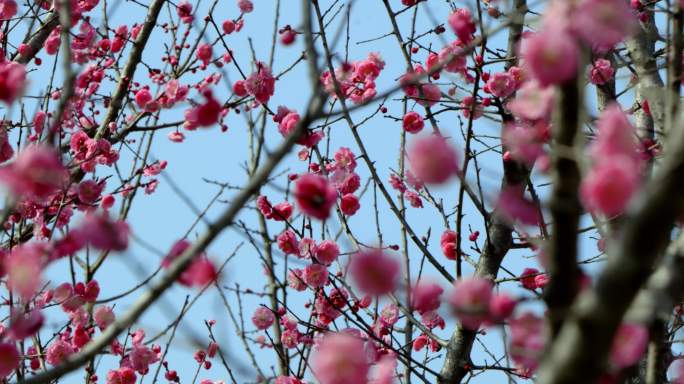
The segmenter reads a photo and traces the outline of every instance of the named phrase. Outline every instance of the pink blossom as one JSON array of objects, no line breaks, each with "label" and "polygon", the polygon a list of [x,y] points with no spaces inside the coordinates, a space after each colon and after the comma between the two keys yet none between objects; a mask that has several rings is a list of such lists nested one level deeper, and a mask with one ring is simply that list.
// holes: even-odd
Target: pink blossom
[{"label": "pink blossom", "polygon": [[525,67],[529,74],[538,81],[541,86],[553,85],[563,83],[575,78],[579,60],[580,50],[574,38],[565,30],[555,27],[546,27],[545,29],[530,36],[525,38],[522,43],[521,55],[525,63]]},{"label": "pink blossom", "polygon": [[470,10],[465,8],[458,8],[449,15],[448,22],[454,32],[463,43],[468,44],[473,39],[472,35],[477,31]]},{"label": "pink blossom", "polygon": [[306,174],[299,177],[296,182],[294,190],[294,194],[299,208],[304,214],[320,220],[324,220],[328,218],[331,209],[335,203],[337,196],[335,189],[327,179],[321,176],[312,174]]},{"label": "pink blossom", "polygon": [[447,72],[458,73],[465,75],[467,68],[467,57],[461,41],[457,39],[440,50],[438,56],[440,63]]},{"label": "pink blossom", "polygon": [[512,298],[508,295],[504,293],[500,293],[493,295],[490,302],[489,309],[492,321],[497,322],[502,322],[509,318],[512,314],[518,302]]},{"label": "pink blossom", "polygon": [[404,196],[411,206],[415,208],[423,208],[422,200],[419,194],[413,191],[406,191]]},{"label": "pink blossom", "polygon": [[610,357],[610,361],[612,365],[619,369],[631,366],[637,363],[645,351],[649,340],[649,336],[647,328],[641,325],[628,323],[623,323],[618,329],[613,341]]},{"label": "pink blossom", "polygon": [[17,97],[22,93],[26,85],[26,71],[24,66],[18,63],[11,61],[0,62],[0,101],[2,101],[9,105],[14,102]]},{"label": "pink blossom", "polygon": [[238,0],[237,3],[239,8],[242,13],[249,13],[253,11],[253,4],[251,0]]},{"label": "pink blossom", "polygon": [[350,273],[360,290],[370,295],[378,296],[392,292],[396,287],[396,280],[400,269],[397,261],[380,250],[376,249],[372,249],[355,254],[351,260]]},{"label": "pink blossom", "polygon": [[44,248],[39,244],[34,243],[20,245],[15,247],[4,260],[4,269],[7,273],[8,277],[8,284],[11,290],[18,294],[25,300],[29,300],[37,291],[41,283],[41,274],[43,266]]},{"label": "pink blossom", "polygon": [[411,292],[411,307],[421,314],[437,310],[441,306],[440,298],[444,290],[439,285],[432,283],[428,283],[418,282],[413,288]]},{"label": "pink blossom", "polygon": [[303,271],[300,269],[291,269],[288,273],[287,282],[289,287],[297,291],[302,291],[306,290],[307,286],[303,279]]},{"label": "pink blossom", "polygon": [[341,197],[340,202],[340,209],[344,215],[349,216],[353,215],[360,209],[360,205],[359,200],[357,196],[353,194],[346,194]]},{"label": "pink blossom", "polygon": [[334,155],[335,163],[335,167],[338,169],[343,169],[349,172],[353,172],[357,165],[354,153],[350,149],[346,147],[340,147]]},{"label": "pink blossom", "polygon": [[0,0],[0,20],[9,20],[13,18],[17,14],[18,8],[17,4],[15,0]]},{"label": "pink blossom", "polygon": [[518,367],[526,371],[531,372],[535,371],[543,354],[545,342],[544,335],[544,320],[530,312],[526,312],[521,316],[511,319],[509,323],[510,327],[510,345],[509,349],[511,357]]},{"label": "pink blossom", "polygon": [[111,307],[107,306],[99,306],[95,311],[93,316],[96,323],[100,330],[104,330],[111,324],[115,321],[115,316]]},{"label": "pink blossom", "polygon": [[394,304],[392,303],[387,305],[381,310],[379,318],[380,323],[385,327],[391,327],[395,325],[399,319],[399,308]]},{"label": "pink blossom", "polygon": [[[194,255],[194,259],[190,264],[181,274],[178,279],[179,283],[188,287],[195,286],[203,286],[213,281],[217,278],[217,272],[215,267],[205,254]],[[193,245],[188,240],[178,240],[173,246],[161,263],[162,267],[166,268],[170,267],[174,260],[180,256]]]},{"label": "pink blossom", "polygon": [[535,203],[523,195],[524,191],[519,188],[511,186],[502,189],[497,202],[497,207],[503,215],[504,215],[511,221],[518,221],[523,224],[528,225],[535,225],[540,221],[539,211]]},{"label": "pink blossom", "polygon": [[297,329],[286,329],[281,335],[281,341],[284,347],[291,349],[296,348],[301,339],[301,335]]},{"label": "pink blossom", "polygon": [[605,84],[613,78],[615,70],[611,65],[610,61],[601,58],[595,61],[592,66],[590,72],[589,77],[590,83],[597,85],[601,85]]},{"label": "pink blossom", "polygon": [[295,234],[292,230],[288,229],[277,236],[277,239],[276,239],[278,247],[283,253],[287,254],[291,254],[299,256],[299,251],[298,242]]},{"label": "pink blossom", "polygon": [[0,164],[12,158],[14,154],[14,150],[9,142],[9,140],[6,128],[4,124],[0,124]]},{"label": "pink blossom", "polygon": [[148,88],[143,88],[139,90],[138,90],[135,95],[135,100],[138,105],[141,109],[145,109],[146,105],[152,101],[153,97]]},{"label": "pink blossom", "polygon": [[267,103],[271,96],[273,96],[275,87],[275,79],[272,74],[270,68],[261,62],[256,62],[256,71],[251,74],[244,82],[244,87],[247,93],[253,96],[258,102],[263,104]]},{"label": "pink blossom", "polygon": [[492,283],[486,279],[473,277],[463,279],[456,282],[453,291],[448,299],[460,321],[464,328],[472,330],[476,330],[489,316],[489,306],[492,295],[491,291],[492,287]]},{"label": "pink blossom", "polygon": [[65,168],[62,164],[54,150],[44,146],[32,145],[21,151],[15,161],[12,163],[0,168],[0,181],[6,184],[15,196],[23,196],[43,200],[63,186],[68,176]]},{"label": "pink blossom", "polygon": [[419,178],[426,183],[439,184],[446,182],[450,177],[458,172],[458,155],[455,149],[449,145],[443,137],[435,135],[420,138],[415,140],[409,150],[409,159],[412,172]]},{"label": "pink blossom", "polygon": [[84,241],[96,248],[104,250],[123,251],[128,247],[128,239],[130,230],[127,224],[121,220],[114,221],[110,219],[108,214],[104,213],[89,213],[84,218],[80,226],[77,228],[78,234]]},{"label": "pink blossom", "polygon": [[321,340],[315,353],[313,360],[313,368],[316,376],[321,384],[354,384],[366,382],[369,369],[369,363],[366,354],[364,343],[360,338],[343,333],[335,333],[324,336]]},{"label": "pink blossom", "polygon": [[340,252],[338,245],[332,240],[324,240],[315,247],[314,252],[317,261],[325,265],[329,265],[333,263],[338,257]]},{"label": "pink blossom", "polygon": [[611,160],[605,161],[593,168],[583,180],[581,185],[580,194],[583,202],[587,209],[593,212],[602,213],[609,216],[617,215],[622,213],[639,187],[640,177],[632,162],[626,157],[617,157]]},{"label": "pink blossom", "polygon": [[275,321],[275,316],[273,312],[269,309],[265,307],[259,306],[255,311],[251,319],[256,328],[262,330],[268,329]]},{"label": "pink blossom", "polygon": [[183,23],[188,24],[192,23],[194,18],[192,12],[193,6],[187,0],[183,0],[178,3],[177,7],[177,11],[178,15]]},{"label": "pink blossom", "polygon": [[441,236],[440,241],[440,246],[443,253],[446,258],[452,260],[456,260],[458,255],[457,254],[457,239],[458,235],[455,231],[449,230],[445,230]]},{"label": "pink blossom", "polygon": [[128,356],[128,366],[141,375],[145,375],[149,370],[149,366],[160,360],[159,359],[159,354],[152,349],[143,344],[142,340],[136,342],[134,338],[132,349]]},{"label": "pink blossom", "polygon": [[593,47],[597,52],[604,52],[611,49],[633,31],[637,24],[634,14],[626,2],[619,0],[581,0],[572,14],[571,25],[573,32],[581,37],[585,42]]},{"label": "pink blossom", "polygon": [[532,268],[525,268],[519,277],[521,277],[520,281],[523,287],[529,290],[534,290],[538,288],[536,283],[535,278],[539,273],[538,269]]},{"label": "pink blossom", "polygon": [[81,203],[86,204],[93,205],[98,200],[105,185],[104,183],[99,183],[93,180],[86,180],[81,182],[78,186],[78,197]]},{"label": "pink blossom", "polygon": [[[545,130],[541,129],[539,125],[509,124],[504,126],[502,136],[502,140],[510,154],[516,160],[524,163],[529,166],[533,165],[538,158],[544,154],[543,144],[544,134]],[[546,125],[542,122],[542,126]]]},{"label": "pink blossom", "polygon": [[198,46],[196,54],[198,61],[199,59],[202,63],[202,67],[204,68],[208,66],[211,61],[212,57],[212,46],[209,44],[203,43]]},{"label": "pink blossom", "polygon": [[551,112],[554,99],[554,91],[552,87],[542,88],[537,81],[526,81],[517,93],[515,99],[511,100],[507,105],[508,109],[517,117],[521,119],[532,120],[537,120],[541,119],[548,120]]},{"label": "pink blossom", "polygon": [[5,378],[11,374],[12,374],[19,364],[20,360],[20,356],[18,351],[14,343],[4,342],[0,344],[0,378]]},{"label": "pink blossom", "polygon": [[397,363],[396,362],[396,358],[390,355],[387,355],[380,358],[380,361],[376,365],[374,377],[373,384],[392,384],[396,382],[395,380],[397,375],[395,373]]},{"label": "pink blossom", "polygon": [[72,346],[67,342],[60,338],[56,338],[50,345],[47,350],[46,355],[46,361],[50,364],[54,366],[61,364],[67,357],[74,353]]},{"label": "pink blossom", "polygon": [[307,285],[313,288],[318,288],[322,287],[327,283],[328,275],[328,271],[325,265],[321,264],[310,264],[304,269],[303,274],[303,278]]},{"label": "pink blossom", "polygon": [[116,370],[112,370],[108,371],[106,378],[106,384],[135,384],[137,379],[136,375],[134,370],[128,367],[122,367]]},{"label": "pink blossom", "polygon": [[491,94],[497,97],[504,98],[509,96],[515,91],[516,87],[516,82],[514,78],[510,73],[506,72],[499,72],[491,76],[486,85],[489,90]]},{"label": "pink blossom", "polygon": [[404,115],[402,125],[403,128],[406,132],[415,134],[419,132],[423,129],[424,125],[423,118],[419,113],[412,111]]}]

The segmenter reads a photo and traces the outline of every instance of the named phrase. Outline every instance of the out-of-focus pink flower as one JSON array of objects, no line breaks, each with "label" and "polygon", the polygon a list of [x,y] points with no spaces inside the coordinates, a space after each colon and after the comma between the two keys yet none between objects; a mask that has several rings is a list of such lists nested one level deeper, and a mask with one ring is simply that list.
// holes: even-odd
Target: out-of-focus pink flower
[{"label": "out-of-focus pink flower", "polygon": [[29,300],[37,291],[41,283],[41,276],[43,264],[44,247],[37,243],[31,243],[29,244],[23,244],[15,247],[4,260],[4,269],[8,276],[8,284],[11,290],[19,295],[25,300]]},{"label": "out-of-focus pink flower", "polygon": [[458,172],[458,155],[455,149],[447,143],[443,137],[435,135],[428,136],[416,139],[409,150],[409,160],[412,172],[420,179],[426,183],[439,184],[446,182],[452,176]]},{"label": "out-of-focus pink flower", "polygon": [[10,104],[14,102],[17,97],[22,93],[26,85],[26,71],[24,66],[18,63],[11,61],[0,62],[0,101]]},{"label": "out-of-focus pink flower", "polygon": [[20,360],[20,356],[18,351],[14,343],[4,342],[0,344],[0,378],[5,378],[11,374],[15,370],[19,364]]},{"label": "out-of-focus pink flower", "polygon": [[463,279],[456,282],[453,291],[448,298],[449,303],[451,304],[463,327],[472,330],[477,330],[480,326],[489,316],[489,307],[492,294],[492,283],[486,279],[473,277]]},{"label": "out-of-focus pink flower", "polygon": [[44,146],[32,145],[21,151],[15,161],[12,163],[0,168],[0,181],[6,184],[15,196],[22,197],[27,197],[35,199],[42,200],[48,197],[58,189],[62,187],[67,179],[68,173],[54,150]]},{"label": "out-of-focus pink flower", "polygon": [[396,281],[399,271],[399,262],[382,251],[377,249],[373,249],[358,253],[352,256],[350,271],[352,277],[361,291],[374,296],[386,294],[392,292],[396,287]]},{"label": "out-of-focus pink flower", "polygon": [[363,383],[367,382],[367,376],[370,368],[363,340],[354,336],[343,333],[335,333],[324,336],[321,340],[313,359],[313,366],[316,376],[321,384],[342,384]]},{"label": "out-of-focus pink flower", "polygon": [[517,117],[521,119],[532,120],[540,120],[538,119],[549,120],[554,99],[554,89],[551,87],[541,87],[537,81],[526,81],[516,94],[516,97],[507,104],[507,108]]},{"label": "out-of-focus pink flower", "polygon": [[510,329],[510,345],[509,350],[512,359],[520,369],[531,374],[535,371],[543,354],[545,342],[544,335],[544,320],[530,312],[527,312],[518,317],[511,319],[509,323]]},{"label": "out-of-focus pink flower", "polygon": [[572,17],[570,21],[573,33],[579,36],[597,52],[605,52],[611,49],[618,43],[635,30],[637,24],[635,16],[627,2],[619,0],[582,0],[572,13]]},{"label": "out-of-focus pink flower", "polygon": [[638,172],[634,167],[632,162],[627,157],[619,157],[609,161],[605,161],[594,167],[584,179],[581,185],[581,196],[585,206],[592,212],[599,212],[609,216],[613,216],[622,213],[638,188],[640,179]]},{"label": "out-of-focus pink flower", "polygon": [[108,214],[104,213],[89,213],[84,218],[81,224],[76,230],[78,234],[84,242],[89,244],[98,249],[105,250],[122,251],[128,248],[128,239],[130,232],[128,225],[123,220],[111,220]]},{"label": "out-of-focus pink flower", "polygon": [[642,325],[627,323],[623,323],[618,329],[613,341],[610,357],[610,361],[612,365],[619,369],[631,366],[638,362],[645,351],[649,339],[648,330]]},{"label": "out-of-focus pink flower", "polygon": [[437,310],[441,305],[440,298],[444,290],[437,284],[432,283],[418,282],[413,288],[411,292],[411,298],[412,308],[419,312],[421,314],[428,312]]},{"label": "out-of-focus pink flower", "polygon": [[466,8],[460,8],[453,11],[448,18],[448,22],[454,32],[463,43],[467,44],[473,39],[473,35],[476,31],[476,27],[470,10]]},{"label": "out-of-focus pink flower", "polygon": [[556,27],[545,27],[544,29],[523,39],[522,44],[521,54],[524,61],[524,65],[529,74],[538,81],[541,86],[554,85],[564,83],[576,77],[580,52],[579,47],[574,38],[567,30]]},{"label": "out-of-focus pink flower", "polygon": [[518,302],[512,298],[508,294],[502,293],[492,295],[489,307],[491,318],[490,316],[490,321],[497,323],[502,322],[509,318],[512,314]]}]

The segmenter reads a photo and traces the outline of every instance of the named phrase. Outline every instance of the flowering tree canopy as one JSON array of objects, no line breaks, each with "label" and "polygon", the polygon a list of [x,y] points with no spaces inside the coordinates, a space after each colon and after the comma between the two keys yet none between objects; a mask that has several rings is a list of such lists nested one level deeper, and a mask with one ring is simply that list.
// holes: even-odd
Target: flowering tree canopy
[{"label": "flowering tree canopy", "polygon": [[604,0],[55,0],[0,0],[0,185],[3,201],[0,217],[0,383],[273,383],[277,384],[506,383],[684,384],[682,337],[684,289],[684,127],[680,95],[684,71],[684,1]]}]

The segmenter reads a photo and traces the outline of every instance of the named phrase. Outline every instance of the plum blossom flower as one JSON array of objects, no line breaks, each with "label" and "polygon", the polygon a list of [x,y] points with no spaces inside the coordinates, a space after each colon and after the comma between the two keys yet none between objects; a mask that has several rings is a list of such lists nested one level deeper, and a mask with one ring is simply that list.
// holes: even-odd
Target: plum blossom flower
[{"label": "plum blossom flower", "polygon": [[443,253],[446,258],[452,260],[456,260],[457,256],[457,239],[458,235],[455,231],[449,230],[445,230],[442,234],[440,238],[440,246]]},{"label": "plum blossom flower", "polygon": [[612,79],[615,73],[615,69],[611,65],[610,61],[602,58],[595,61],[592,66],[590,70],[589,77],[590,82],[595,85],[603,85]]},{"label": "plum blossom flower", "polygon": [[613,341],[610,357],[611,364],[617,368],[620,369],[633,365],[639,361],[646,349],[649,337],[647,328],[641,325],[629,323],[623,323],[618,329]]},{"label": "plum blossom flower", "polygon": [[510,320],[510,350],[511,357],[518,367],[527,372],[531,373],[535,371],[538,365],[543,353],[545,343],[544,332],[544,320],[530,312],[526,312],[520,316]]},{"label": "plum blossom flower", "polygon": [[273,312],[269,309],[260,305],[255,311],[251,319],[256,328],[262,330],[268,329],[273,324],[275,320],[275,316]]},{"label": "plum blossom flower", "polygon": [[11,61],[2,61],[0,64],[0,100],[9,105],[22,93],[26,85],[26,71],[24,66],[18,63]]},{"label": "plum blossom flower", "polygon": [[324,220],[328,218],[331,209],[335,203],[337,197],[337,193],[335,189],[327,179],[321,176],[312,174],[306,174],[299,177],[296,182],[294,190],[294,194],[299,208],[304,214],[320,220]]},{"label": "plum blossom flower", "polygon": [[579,47],[572,35],[566,30],[559,27],[548,27],[523,39],[521,53],[523,59],[525,63],[525,67],[530,75],[538,81],[541,86],[554,85],[564,83],[574,78],[576,75],[579,59],[580,51]]},{"label": "plum blossom flower", "polygon": [[259,103],[263,104],[267,103],[271,96],[273,96],[275,88],[275,79],[272,74],[270,68],[261,62],[256,62],[256,71],[251,74],[244,82],[244,88],[246,92],[255,98]]},{"label": "plum blossom flower", "polygon": [[350,271],[352,277],[361,291],[374,296],[386,294],[392,292],[396,287],[396,281],[399,271],[399,264],[396,260],[380,250],[375,249],[358,253],[352,256]]},{"label": "plum blossom flower", "polygon": [[37,291],[41,283],[41,276],[43,265],[43,255],[45,251],[43,245],[36,243],[18,245],[3,259],[3,266],[8,276],[8,284],[11,290],[18,294],[25,300],[30,299]]},{"label": "plum blossom flower", "polygon": [[318,262],[323,264],[328,265],[332,264],[338,257],[340,252],[338,245],[332,240],[325,240],[315,246],[314,253],[315,257]]},{"label": "plum blossom flower", "polygon": [[516,87],[516,82],[514,78],[510,73],[506,72],[499,72],[491,76],[486,85],[489,90],[491,94],[497,97],[504,98],[509,96],[515,91]]},{"label": "plum blossom flower", "polygon": [[319,344],[313,360],[314,371],[321,384],[341,384],[362,383],[366,382],[370,366],[363,341],[355,336],[340,332],[326,335],[321,340]]},{"label": "plum blossom flower", "polygon": [[74,353],[74,349],[72,348],[71,344],[65,341],[60,338],[58,338],[52,342],[48,348],[46,354],[46,361],[50,364],[54,366],[61,364],[67,357]]},{"label": "plum blossom flower", "polygon": [[442,136],[432,135],[415,140],[409,150],[409,160],[411,169],[415,176],[427,183],[436,184],[440,184],[446,182],[450,177],[458,172],[458,155],[455,149],[447,143]]},{"label": "plum blossom flower", "polygon": [[350,193],[342,196],[340,200],[340,209],[344,215],[349,216],[354,215],[360,208],[359,198],[355,195]]},{"label": "plum blossom flower", "polygon": [[13,194],[17,196],[24,196],[39,200],[44,200],[58,189],[63,186],[68,176],[66,169],[59,159],[55,151],[47,147],[36,145],[32,145],[21,151],[14,162],[0,168],[0,182],[5,183]]},{"label": "plum blossom flower", "polygon": [[406,132],[414,134],[419,132],[423,129],[424,125],[423,118],[419,113],[412,111],[404,115],[402,122],[402,127]]},{"label": "plum blossom flower", "polygon": [[542,87],[538,81],[527,81],[521,86],[514,99],[508,102],[507,107],[517,118],[528,120],[537,120],[541,119],[548,120],[551,112],[554,99],[554,89],[551,87]]},{"label": "plum blossom flower", "polygon": [[322,264],[310,264],[304,269],[303,274],[303,278],[307,285],[313,288],[318,288],[322,287],[327,283],[328,277],[328,271],[326,266]]},{"label": "plum blossom flower", "polygon": [[489,316],[489,306],[492,295],[491,291],[492,287],[492,283],[486,279],[473,277],[460,280],[455,283],[454,289],[448,299],[460,321],[464,328],[472,330],[476,330]]},{"label": "plum blossom flower", "polygon": [[620,0],[581,0],[572,14],[571,25],[572,31],[580,37],[597,52],[605,52],[611,49],[633,31],[637,25],[636,18],[629,6],[628,3]]},{"label": "plum blossom flower", "polygon": [[448,23],[454,32],[463,43],[468,44],[473,39],[473,35],[476,31],[476,27],[470,10],[466,8],[460,8],[453,11],[448,18]]},{"label": "plum blossom flower", "polygon": [[20,360],[20,356],[15,344],[8,342],[2,342],[0,345],[0,378],[5,378],[11,374],[15,370],[19,364]]},{"label": "plum blossom flower", "polygon": [[439,285],[432,283],[418,282],[413,288],[411,292],[412,308],[419,312],[421,314],[428,312],[437,310],[440,306],[440,297],[444,290]]}]

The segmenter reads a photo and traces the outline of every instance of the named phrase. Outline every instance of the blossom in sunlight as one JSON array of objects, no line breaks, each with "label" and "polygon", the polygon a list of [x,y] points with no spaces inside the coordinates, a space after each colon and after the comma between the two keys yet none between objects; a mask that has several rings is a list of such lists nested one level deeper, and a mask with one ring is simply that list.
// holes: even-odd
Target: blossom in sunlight
[{"label": "blossom in sunlight", "polygon": [[411,292],[411,307],[421,314],[428,312],[437,310],[440,306],[441,303],[440,298],[444,290],[438,284],[422,282],[418,282],[413,288]]}]

